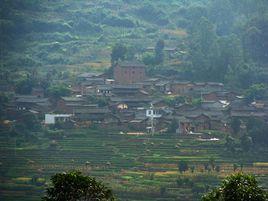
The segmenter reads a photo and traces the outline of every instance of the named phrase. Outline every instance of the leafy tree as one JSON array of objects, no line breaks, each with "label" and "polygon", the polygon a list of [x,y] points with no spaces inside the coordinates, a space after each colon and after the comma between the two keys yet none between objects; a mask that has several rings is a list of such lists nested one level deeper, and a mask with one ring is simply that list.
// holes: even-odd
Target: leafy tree
[{"label": "leafy tree", "polygon": [[209,16],[211,20],[214,24],[216,24],[217,33],[220,35],[225,35],[230,33],[234,22],[234,12],[229,0],[216,0],[212,1],[209,11]]},{"label": "leafy tree", "polygon": [[215,170],[215,159],[216,158],[212,157],[209,159],[209,163],[210,165],[212,170]]},{"label": "leafy tree", "polygon": [[111,65],[113,66],[120,60],[124,60],[127,52],[127,48],[122,44],[121,43],[117,43],[112,49],[111,58]]},{"label": "leafy tree", "polygon": [[176,129],[179,127],[178,121],[174,118],[173,120],[172,118],[171,124],[170,124],[168,129],[168,133],[176,133]]},{"label": "leafy tree", "polygon": [[145,65],[147,65],[151,66],[155,64],[155,55],[154,55],[151,53],[147,53],[143,55],[142,60]]},{"label": "leafy tree", "polygon": [[217,61],[219,57],[219,50],[217,40],[217,38],[213,24],[206,18],[202,17],[194,27],[190,35],[189,40],[189,57],[192,63],[191,70],[193,73],[194,78],[200,80],[209,81],[217,80],[217,74],[218,76],[217,67]]},{"label": "leafy tree", "polygon": [[263,84],[255,84],[251,86],[245,91],[245,95],[246,101],[250,103],[251,102],[255,100],[259,100],[265,98],[266,96],[267,91],[266,93],[267,89],[268,90],[266,86]]},{"label": "leafy tree", "polygon": [[234,134],[238,134],[239,130],[240,132],[241,120],[238,118],[232,118],[230,124],[231,127],[234,133]]},{"label": "leafy tree", "polygon": [[252,139],[250,136],[244,135],[240,138],[241,148],[244,150],[242,151],[248,152],[250,149],[252,145],[253,144]]},{"label": "leafy tree", "polygon": [[66,96],[70,95],[71,91],[70,91],[69,87],[63,84],[57,84],[59,85],[54,85],[50,86],[47,90],[49,95],[55,98],[60,98],[58,97]]},{"label": "leafy tree", "polygon": [[235,172],[238,168],[238,164],[234,163],[233,166],[233,171]]},{"label": "leafy tree", "polygon": [[218,164],[215,168],[216,172],[220,172],[220,166]]},{"label": "leafy tree", "polygon": [[170,97],[166,96],[168,97],[164,97],[163,101],[166,102],[164,103],[172,107],[176,106],[180,104],[182,104],[186,102],[186,97],[180,96]]},{"label": "leafy tree", "polygon": [[80,172],[74,171],[75,172],[63,173],[59,173],[54,175],[51,179],[52,185],[46,189],[46,196],[42,198],[45,201],[78,201],[82,200],[89,201],[99,200],[102,201],[115,200],[114,196],[111,190],[104,185],[100,182],[96,181],[95,178],[90,178],[92,177],[82,175]]},{"label": "leafy tree", "polygon": [[38,119],[36,115],[30,112],[24,112],[17,116],[17,119],[15,123],[15,129],[19,132],[23,132],[27,134],[30,133],[27,131],[32,131],[40,129],[41,125],[40,126],[40,121]]},{"label": "leafy tree", "polygon": [[21,80],[16,84],[15,89],[16,93],[21,94],[30,94],[34,85],[34,81],[29,78],[28,78]]},{"label": "leafy tree", "polygon": [[236,145],[235,140],[235,139],[230,136],[227,136],[226,139],[225,146],[227,149],[229,151],[233,153],[234,153]]},{"label": "leafy tree", "polygon": [[[268,61],[268,32],[267,34],[268,26],[268,20],[267,15],[259,15],[251,18],[245,26],[243,32],[243,42],[244,48],[248,57],[259,63],[267,63]],[[261,10],[263,9],[259,9],[259,11]]]},{"label": "leafy tree", "polygon": [[8,98],[4,93],[0,93],[0,119],[1,119],[5,116],[5,112],[6,104],[8,103],[9,99]]},{"label": "leafy tree", "polygon": [[97,104],[98,104],[99,107],[103,107],[108,105],[108,101],[109,102],[107,97],[102,97],[92,96],[88,96],[87,99],[90,103]]},{"label": "leafy tree", "polygon": [[267,193],[259,187],[255,177],[251,175],[247,175],[242,173],[239,173],[229,176],[222,182],[221,186],[213,190],[207,194],[202,197],[202,201],[265,201],[267,198]]},{"label": "leafy tree", "polygon": [[234,76],[233,72],[229,71],[231,70],[236,71],[238,67],[243,61],[243,51],[241,43],[239,37],[234,34],[230,34],[232,35],[225,36],[218,39],[219,51],[220,56],[217,62],[217,69],[218,73],[217,77],[221,82],[226,81],[231,84],[236,84],[237,78],[231,76]]},{"label": "leafy tree", "polygon": [[163,63],[164,61],[164,49],[165,43],[164,45],[164,40],[160,40],[156,43],[155,50],[155,64],[157,64],[158,65]]},{"label": "leafy tree", "polygon": [[181,173],[187,171],[189,167],[188,168],[188,163],[185,161],[180,161],[178,164],[178,168],[180,172]]},{"label": "leafy tree", "polygon": [[250,137],[251,137],[254,144],[261,144],[265,146],[267,146],[268,142],[267,133],[268,128],[268,124],[263,120],[255,118],[249,118],[249,119],[246,124],[247,130],[248,133]]}]

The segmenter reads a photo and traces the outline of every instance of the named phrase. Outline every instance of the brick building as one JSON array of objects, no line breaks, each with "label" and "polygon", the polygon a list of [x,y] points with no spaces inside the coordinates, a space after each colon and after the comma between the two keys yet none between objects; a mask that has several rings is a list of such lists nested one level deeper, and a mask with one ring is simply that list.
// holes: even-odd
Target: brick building
[{"label": "brick building", "polygon": [[136,62],[121,62],[119,63],[114,67],[113,74],[115,81],[115,83],[120,84],[131,84],[144,81],[145,79],[145,65],[139,62],[135,61]]}]

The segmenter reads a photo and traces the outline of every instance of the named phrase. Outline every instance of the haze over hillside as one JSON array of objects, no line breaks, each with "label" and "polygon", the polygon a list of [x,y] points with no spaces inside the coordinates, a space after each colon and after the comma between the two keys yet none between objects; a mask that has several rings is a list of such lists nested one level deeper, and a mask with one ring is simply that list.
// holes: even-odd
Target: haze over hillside
[{"label": "haze over hillside", "polygon": [[[229,0],[205,1],[137,1],[118,1],[47,1],[29,0],[27,1],[3,1],[1,6],[2,12],[1,26],[2,68],[8,67],[9,70],[24,67],[30,68],[45,67],[55,68],[60,65],[70,65],[76,68],[83,67],[88,70],[98,68],[108,68],[110,64],[110,55],[112,46],[120,42],[131,49],[127,57],[132,58],[137,53],[142,56],[146,47],[154,47],[158,39],[164,39],[166,47],[176,47],[179,51],[175,59],[184,61],[172,67],[177,71],[188,72],[188,77],[194,76],[201,80],[216,80],[234,82],[238,85],[250,85],[260,79],[264,81],[267,74],[266,64],[268,60],[267,51],[267,3],[263,1],[233,1]],[[236,72],[240,75],[243,70],[242,76],[250,79],[249,83],[243,83],[235,78],[228,77],[228,73]],[[164,68],[169,68],[169,64],[165,64]],[[262,71],[261,76],[255,70]]]},{"label": "haze over hillside", "polygon": [[[215,193],[207,194],[228,175],[242,171],[253,175],[265,191],[268,187],[268,0],[0,0],[0,185],[0,200],[10,201],[25,200],[39,200],[46,194],[45,189],[53,183],[50,179],[53,174],[76,170],[104,182],[119,200],[170,201],[174,200],[191,201],[200,200],[204,194],[212,197]],[[257,186],[254,177],[248,177]],[[88,179],[77,173],[81,179]],[[244,178],[240,175],[230,178]],[[69,174],[60,174],[63,178]]]}]

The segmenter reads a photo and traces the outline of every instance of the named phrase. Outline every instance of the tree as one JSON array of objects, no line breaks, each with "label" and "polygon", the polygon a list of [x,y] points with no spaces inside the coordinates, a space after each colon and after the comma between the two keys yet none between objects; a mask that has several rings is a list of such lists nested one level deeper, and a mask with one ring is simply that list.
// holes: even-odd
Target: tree
[{"label": "tree", "polygon": [[164,45],[164,40],[160,40],[156,43],[155,50],[155,64],[157,64],[158,65],[163,63],[164,59],[164,49],[165,43]]},{"label": "tree", "polygon": [[178,121],[174,118],[169,126],[168,131],[168,133],[176,133],[177,128],[179,127]]},{"label": "tree", "polygon": [[225,140],[226,140],[225,145],[225,146],[227,149],[229,151],[233,153],[235,152],[236,142],[235,144],[235,139],[230,136],[227,136]]},{"label": "tree", "polygon": [[263,120],[255,118],[249,118],[246,124],[247,130],[247,131],[249,135],[252,139],[253,143],[256,144],[267,146],[268,140],[267,136],[268,124]]},{"label": "tree", "polygon": [[238,134],[239,130],[240,132],[241,120],[238,118],[232,118],[231,121],[230,125],[234,133],[234,134]]},{"label": "tree", "polygon": [[48,90],[48,94],[53,97],[56,98],[63,97],[61,96],[66,96],[70,95],[70,91],[71,92],[68,86],[67,86],[63,84],[57,84],[59,85],[54,85],[49,87]]},{"label": "tree", "polygon": [[34,81],[29,78],[28,78],[21,80],[16,84],[15,89],[16,93],[21,94],[30,94],[32,91],[32,89],[34,85]]},{"label": "tree", "polygon": [[113,66],[120,60],[124,60],[127,52],[127,48],[122,44],[121,43],[117,43],[112,49],[111,58],[111,65]]},{"label": "tree", "polygon": [[216,24],[217,29],[217,33],[220,35],[225,35],[229,34],[232,28],[234,21],[234,13],[231,5],[229,0],[216,0],[212,1],[209,13],[209,16],[213,23]]},{"label": "tree", "polygon": [[178,164],[178,168],[181,173],[187,171],[188,169],[188,163],[185,161],[180,161]]},{"label": "tree", "polygon": [[189,42],[189,57],[191,61],[191,70],[195,79],[206,81],[218,81],[218,72],[217,65],[219,57],[219,50],[217,40],[217,36],[213,24],[206,18],[202,16],[195,25],[190,33]]},{"label": "tree", "polygon": [[7,94],[1,93],[0,94],[0,119],[4,119],[5,114],[6,115],[5,111],[6,107],[6,103],[7,104],[9,100],[7,96],[5,95]]},{"label": "tree", "polygon": [[143,63],[146,65],[147,65],[151,66],[155,64],[155,55],[154,55],[151,53],[145,53],[142,58]]},{"label": "tree", "polygon": [[88,176],[84,176],[81,172],[74,171],[67,173],[58,173],[51,177],[52,186],[46,189],[46,196],[42,198],[45,201],[78,201],[82,200],[87,201],[104,201],[115,200],[114,196],[111,190],[105,186],[102,182],[96,181],[95,179]]},{"label": "tree", "polygon": [[202,201],[265,201],[267,197],[267,193],[259,187],[255,177],[254,176],[241,173],[238,173],[233,175],[229,176],[222,182],[221,186],[213,190],[207,194],[202,197]]},{"label": "tree", "polygon": [[210,157],[209,162],[210,165],[212,170],[215,170],[215,158],[214,157]]},{"label": "tree", "polygon": [[266,94],[267,87],[263,84],[255,84],[251,86],[245,91],[245,97],[247,102],[249,103],[255,100],[259,100],[265,98]]},{"label": "tree", "polygon": [[241,148],[242,148],[244,152],[248,152],[251,148],[252,144],[252,138],[246,135],[244,135],[240,138]]}]

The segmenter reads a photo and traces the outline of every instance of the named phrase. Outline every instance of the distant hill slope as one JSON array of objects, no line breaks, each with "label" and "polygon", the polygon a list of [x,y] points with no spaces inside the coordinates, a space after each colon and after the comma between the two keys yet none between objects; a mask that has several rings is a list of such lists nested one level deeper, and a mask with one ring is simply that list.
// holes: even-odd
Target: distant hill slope
[{"label": "distant hill slope", "polygon": [[175,3],[163,1],[121,1],[117,0],[113,1],[69,1],[59,0],[55,1],[27,0],[23,1],[15,0],[13,1],[4,1],[1,6],[3,13],[1,19],[2,32],[1,36],[3,55],[2,53],[3,65],[7,67],[32,67],[45,65],[80,64],[96,61],[109,60],[110,51],[113,44],[118,41],[122,41],[128,45],[134,45],[140,48],[144,48],[154,45],[158,38],[165,38],[168,43],[176,45],[181,30],[176,24],[176,20],[170,16],[180,8],[181,3]]},{"label": "distant hill slope", "polygon": [[[0,38],[1,46],[1,63],[0,68],[4,70],[37,68],[45,71],[49,69],[62,67],[69,68],[74,71],[102,70],[110,66],[110,56],[112,47],[115,43],[120,42],[137,53],[140,59],[144,57],[144,50],[148,47],[154,47],[158,39],[164,39],[166,47],[178,47],[178,53],[167,63],[157,69],[158,73],[169,66],[179,71],[185,71],[185,79],[190,79],[202,81],[219,81],[240,87],[247,88],[254,83],[267,82],[268,50],[268,1],[242,0],[171,0],[167,1],[161,0],[93,0],[89,1],[83,0],[23,0],[2,0],[1,5],[1,34]],[[247,84],[242,80],[248,80]]]}]

